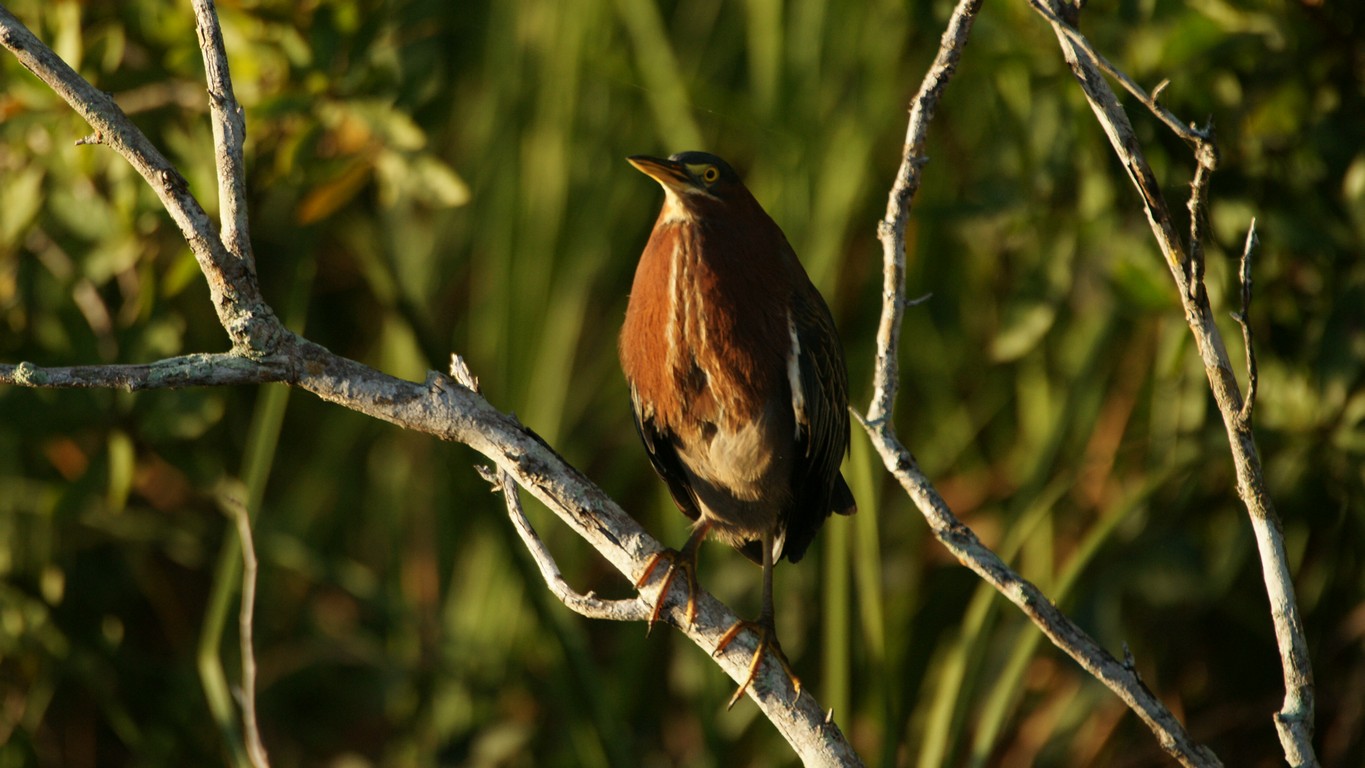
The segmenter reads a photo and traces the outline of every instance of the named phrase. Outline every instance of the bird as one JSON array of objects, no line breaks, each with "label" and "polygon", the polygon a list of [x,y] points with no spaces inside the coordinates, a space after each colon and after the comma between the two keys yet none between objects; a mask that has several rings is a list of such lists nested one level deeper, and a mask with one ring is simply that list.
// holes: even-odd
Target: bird
[{"label": "bird", "polygon": [[681,571],[689,589],[685,616],[689,627],[695,619],[696,563],[699,545],[707,536],[735,548],[762,567],[762,606],[757,620],[736,622],[721,638],[713,654],[718,657],[739,633],[750,628],[758,637],[747,675],[728,703],[731,708],[757,676],[766,650],[781,665],[799,698],[801,686],[778,642],[774,621],[773,570],[778,560],[799,561],[830,514],[853,515],[857,503],[839,468],[850,441],[846,362],[831,312],[783,233],[725,160],[703,151],[686,151],[663,158],[635,154],[626,160],[661,185],[665,199],[636,269],[619,340],[619,358],[629,389],[634,422],[653,468],[665,482],[677,507],[694,523],[682,550],[663,550],[649,561],[635,586],[642,591],[661,562],[668,565],[647,624],[651,629],[662,611],[673,579]]}]

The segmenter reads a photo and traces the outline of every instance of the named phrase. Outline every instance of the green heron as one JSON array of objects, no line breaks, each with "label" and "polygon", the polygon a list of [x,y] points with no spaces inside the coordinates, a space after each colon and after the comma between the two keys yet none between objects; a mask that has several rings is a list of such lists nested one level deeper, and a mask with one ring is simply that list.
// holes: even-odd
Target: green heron
[{"label": "green heron", "polygon": [[838,467],[850,441],[846,366],[830,311],[802,267],[786,237],[722,158],[693,150],[664,159],[633,155],[628,162],[663,186],[665,201],[637,267],[620,341],[620,358],[630,389],[635,423],[653,466],[666,483],[677,506],[695,525],[681,551],[666,550],[652,560],[635,586],[642,588],[662,560],[669,565],[648,623],[656,622],[676,571],[683,571],[689,590],[686,615],[689,626],[695,617],[696,560],[699,543],[709,534],[762,565],[762,607],[758,620],[736,622],[714,650],[718,656],[743,628],[751,628],[759,639],[746,677],[730,701],[732,707],[755,677],[765,650],[771,650],[799,694],[800,687],[775,635],[772,570],[781,558],[799,562],[829,513],[853,514],[857,505]]}]

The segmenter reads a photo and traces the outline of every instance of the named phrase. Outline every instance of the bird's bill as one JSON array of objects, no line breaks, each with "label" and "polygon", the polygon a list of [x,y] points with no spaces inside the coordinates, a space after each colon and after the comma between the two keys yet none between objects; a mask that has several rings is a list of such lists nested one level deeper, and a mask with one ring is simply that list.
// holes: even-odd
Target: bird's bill
[{"label": "bird's bill", "polygon": [[638,170],[654,179],[661,184],[676,191],[680,192],[692,183],[691,178],[683,164],[671,160],[642,155],[629,156],[627,160]]}]

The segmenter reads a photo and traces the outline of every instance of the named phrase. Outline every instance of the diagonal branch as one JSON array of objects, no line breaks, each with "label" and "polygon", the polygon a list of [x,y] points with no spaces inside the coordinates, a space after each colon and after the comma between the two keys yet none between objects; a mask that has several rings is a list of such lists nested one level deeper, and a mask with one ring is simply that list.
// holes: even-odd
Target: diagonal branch
[{"label": "diagonal branch", "polygon": [[647,621],[651,612],[649,606],[637,599],[608,600],[600,598],[591,592],[584,594],[576,592],[564,578],[548,549],[535,531],[526,515],[520,500],[519,487],[511,476],[504,472],[496,472],[486,467],[479,467],[480,474],[493,485],[495,492],[503,493],[511,522],[531,555],[551,592],[569,609],[588,618],[619,621]]},{"label": "diagonal branch", "polygon": [[[662,546],[602,491],[514,417],[499,411],[470,389],[433,372],[422,385],[395,379],[354,361],[336,356],[305,340],[298,351],[303,363],[297,385],[325,399],[407,428],[468,445],[485,456],[535,496],[633,583]],[[807,765],[861,765],[860,761],[836,725],[826,722],[825,714],[810,694],[796,695],[781,670],[768,665],[749,695]],[[696,593],[696,621],[688,628],[681,607],[687,597],[677,583],[664,615],[688,639],[709,654],[737,618],[729,609],[703,590]],[[737,683],[747,674],[754,639],[743,634],[716,663]]]},{"label": "diagonal branch", "polygon": [[1112,691],[1153,731],[1165,751],[1185,766],[1222,766],[1221,762],[1208,748],[1194,741],[1176,717],[1143,683],[1132,665],[1119,661],[1058,608],[1040,589],[1012,569],[981,541],[969,527],[958,519],[919,468],[915,459],[889,428],[862,422],[884,463],[925,517],[933,534],[956,558],[1017,606],[1048,638],[1051,642]]},{"label": "diagonal branch", "polygon": [[1160,103],[1159,96],[1170,81],[1164,80],[1149,94],[1126,74],[1090,47],[1083,35],[1064,19],[1074,19],[1082,9],[1080,4],[1073,6],[1063,6],[1060,15],[1051,8],[1035,0],[1028,0],[1033,8],[1052,23],[1057,34],[1089,50],[1095,67],[1121,84],[1127,91],[1141,102],[1174,133],[1191,145],[1212,140],[1212,133],[1208,128],[1200,129],[1184,123],[1173,113]]}]

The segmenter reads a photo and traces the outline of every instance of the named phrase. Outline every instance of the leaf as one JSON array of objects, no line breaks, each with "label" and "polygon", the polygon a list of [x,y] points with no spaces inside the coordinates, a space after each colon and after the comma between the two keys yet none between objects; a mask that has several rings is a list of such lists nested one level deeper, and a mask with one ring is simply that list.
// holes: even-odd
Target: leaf
[{"label": "leaf", "polygon": [[467,184],[447,165],[432,155],[424,154],[413,156],[391,151],[381,151],[375,162],[375,167],[380,185],[380,200],[384,206],[391,207],[401,200],[411,200],[420,201],[433,207],[452,208],[461,206],[468,202],[470,194]]},{"label": "leaf", "polygon": [[109,483],[107,493],[107,503],[110,510],[116,512],[123,512],[132,486],[136,459],[132,441],[128,435],[121,431],[112,431],[108,439]]},{"label": "leaf", "polygon": [[0,187],[0,244],[15,245],[26,232],[44,201],[44,197],[41,193],[41,184],[44,174],[42,166],[35,164],[13,173],[6,173],[4,182]]},{"label": "leaf", "polygon": [[296,220],[301,224],[311,224],[326,218],[351,201],[371,177],[372,167],[368,161],[358,160],[350,163],[341,173],[311,189],[305,196],[296,209]]},{"label": "leaf", "polygon": [[1034,348],[1052,326],[1056,316],[1055,307],[1049,303],[1037,303],[1030,307],[1012,312],[1013,320],[996,337],[991,343],[990,352],[991,359],[995,362],[1008,362],[1021,358]]}]

